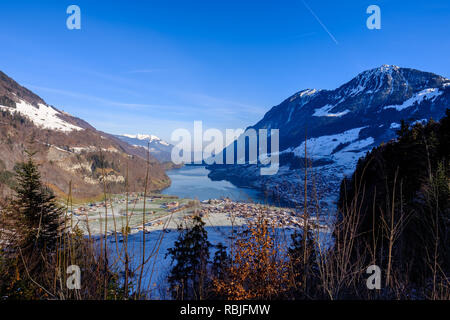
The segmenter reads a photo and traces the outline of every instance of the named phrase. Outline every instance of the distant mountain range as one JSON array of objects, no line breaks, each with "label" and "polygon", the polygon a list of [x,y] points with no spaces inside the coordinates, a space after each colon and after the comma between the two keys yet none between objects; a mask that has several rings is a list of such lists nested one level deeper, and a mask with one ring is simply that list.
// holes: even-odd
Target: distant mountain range
[{"label": "distant mountain range", "polygon": [[[128,187],[129,191],[140,191],[144,189],[146,166],[146,160],[148,152],[145,148],[133,146],[115,136],[97,130],[86,122],[47,104],[44,100],[29,90],[21,86],[5,74],[0,71],[0,195],[10,194],[13,183],[13,169],[15,164],[25,158],[25,150],[36,152],[35,159],[40,165],[40,169],[44,182],[61,197],[66,197],[69,192],[69,184],[73,197],[79,199],[84,199],[100,196],[103,192],[103,181],[106,181],[107,192],[124,192],[127,175],[129,183]],[[170,180],[165,173],[164,167],[154,157],[150,155],[150,177],[149,190],[159,190],[170,185]]]},{"label": "distant mountain range", "polygon": [[167,162],[171,161],[171,152],[174,146],[154,135],[138,134],[134,135],[128,134],[124,134],[122,135],[115,135],[115,137],[131,145],[138,147],[143,147],[149,150],[151,155],[152,155],[161,162]]},{"label": "distant mountain range", "polygon": [[212,170],[209,176],[214,179],[226,179],[236,184],[254,187],[264,190],[286,201],[302,203],[302,184],[304,163],[305,135],[308,155],[312,162],[315,184],[327,203],[335,199],[339,189],[339,183],[343,176],[352,172],[358,159],[375,146],[395,138],[402,119],[410,124],[427,121],[431,118],[438,120],[445,115],[445,111],[450,105],[450,79],[428,72],[390,65],[383,66],[363,72],[348,82],[333,90],[305,89],[293,95],[267,112],[259,122],[248,128],[261,129],[280,129],[280,160],[281,166],[278,174],[271,176],[260,176],[256,165],[213,165],[208,168]]}]

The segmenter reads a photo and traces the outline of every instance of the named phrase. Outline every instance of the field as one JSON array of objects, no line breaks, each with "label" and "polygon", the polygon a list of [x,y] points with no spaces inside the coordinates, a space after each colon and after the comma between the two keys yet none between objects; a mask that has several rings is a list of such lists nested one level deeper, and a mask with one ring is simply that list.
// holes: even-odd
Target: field
[{"label": "field", "polygon": [[88,203],[71,208],[68,212],[72,226],[78,226],[84,233],[93,235],[104,234],[106,228],[107,234],[111,234],[116,231],[121,233],[128,229],[128,233],[135,233],[143,230],[142,226],[145,225],[145,230],[149,231],[156,226],[163,224],[164,221],[174,214],[181,215],[190,215],[195,209],[195,202],[189,199],[180,199],[172,196],[156,194],[149,195],[144,201],[144,197],[141,195],[132,194],[127,199],[126,195],[113,195],[105,202],[98,202]]}]

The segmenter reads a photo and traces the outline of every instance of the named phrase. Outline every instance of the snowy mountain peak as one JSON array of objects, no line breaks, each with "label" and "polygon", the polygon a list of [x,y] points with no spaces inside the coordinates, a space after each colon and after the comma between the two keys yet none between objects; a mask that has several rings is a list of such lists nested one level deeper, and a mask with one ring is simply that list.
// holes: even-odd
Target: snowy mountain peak
[{"label": "snowy mountain peak", "polygon": [[161,141],[163,140],[154,135],[142,134],[138,134],[134,135],[130,134],[124,134],[121,136],[123,136],[134,139],[143,140],[151,142],[156,141]]},{"label": "snowy mountain peak", "polygon": [[337,97],[346,99],[351,98],[358,97],[357,99],[362,100],[369,99],[369,108],[374,100],[382,100],[391,99],[398,103],[400,103],[425,89],[432,88],[442,88],[448,80],[441,76],[429,72],[425,72],[414,69],[407,68],[403,68],[393,65],[383,65],[380,67],[365,71],[359,74],[354,78],[334,91]]},{"label": "snowy mountain peak", "polygon": [[[387,65],[385,64],[380,67],[368,70],[361,73],[358,76],[348,83],[348,87],[353,87],[348,93],[353,96],[357,94],[366,91],[369,91],[365,93],[371,93],[387,87],[392,85],[394,81],[394,78],[393,74],[401,73],[401,68],[397,66],[393,65]],[[402,80],[405,78],[402,76],[400,77],[395,77],[397,81],[398,79]]]},{"label": "snowy mountain peak", "polygon": [[299,96],[303,96],[305,95],[309,96],[314,95],[317,91],[321,91],[320,90],[314,89],[307,89],[303,90],[299,92]]},{"label": "snowy mountain peak", "polygon": [[375,75],[386,74],[390,74],[394,71],[397,71],[401,69],[399,66],[393,65],[383,64],[382,66],[365,71],[359,74],[362,75]]},{"label": "snowy mountain peak", "polygon": [[[320,90],[308,89],[300,91],[269,110],[259,122],[249,128],[256,129],[279,129],[279,151],[280,167],[277,175],[261,177],[256,167],[250,164],[246,166],[227,166],[215,165],[210,167],[210,178],[223,179],[246,186],[250,185],[271,192],[275,192],[275,196],[286,200],[299,199],[295,190],[289,196],[290,189],[301,190],[298,186],[299,174],[303,169],[305,145],[308,158],[312,159],[312,165],[317,173],[316,181],[324,181],[324,189],[321,193],[326,199],[328,190],[338,190],[343,175],[352,173],[359,158],[365,155],[367,151],[383,142],[387,142],[394,138],[402,120],[412,125],[425,122],[431,118],[438,120],[445,116],[446,109],[450,107],[450,81],[446,78],[433,73],[390,65],[384,65],[363,72],[334,90]],[[307,140],[305,144],[305,129],[307,133]],[[336,188],[330,188],[334,183]],[[316,185],[320,188],[320,182]]]},{"label": "snowy mountain peak", "polygon": [[161,161],[170,161],[171,155],[171,151],[173,146],[160,138],[154,135],[148,134],[124,134],[120,135],[116,135],[115,137],[127,143],[136,147],[142,147],[149,150],[151,154]]},{"label": "snowy mountain peak", "polygon": [[280,146],[282,150],[298,146],[298,141],[304,140],[304,128],[308,127],[308,135],[313,138],[338,134],[357,127],[366,127],[361,132],[361,140],[370,136],[374,138],[374,144],[388,140],[395,136],[395,130],[390,129],[392,123],[400,123],[401,119],[416,120],[432,117],[437,120],[442,116],[449,105],[450,88],[448,79],[433,73],[386,64],[360,73],[350,81],[333,90],[323,90],[307,89],[298,92],[273,108],[256,124],[251,128],[280,128]]},{"label": "snowy mountain peak", "polygon": [[322,90],[318,89],[305,89],[298,92],[289,98],[289,99],[291,102],[296,99],[301,98],[310,98]]},{"label": "snowy mountain peak", "polygon": [[395,65],[393,65],[383,64],[379,69],[384,72],[387,71],[393,70],[397,70],[401,68],[400,67]]}]

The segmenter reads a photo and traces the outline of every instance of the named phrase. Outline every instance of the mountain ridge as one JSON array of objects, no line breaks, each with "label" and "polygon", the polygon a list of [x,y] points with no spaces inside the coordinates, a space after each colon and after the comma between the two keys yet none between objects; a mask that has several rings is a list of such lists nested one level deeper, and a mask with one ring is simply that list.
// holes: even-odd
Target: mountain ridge
[{"label": "mountain ridge", "polygon": [[160,138],[154,135],[148,134],[123,134],[121,135],[113,135],[117,138],[135,147],[139,147],[144,148],[150,152],[155,158],[161,162],[171,162],[171,154],[173,146]]},{"label": "mountain ridge", "polygon": [[[86,199],[100,196],[104,191],[105,184],[108,192],[118,193],[127,191],[134,192],[143,191],[145,182],[145,169],[149,160],[150,172],[148,190],[160,190],[170,185],[170,180],[165,173],[165,168],[144,148],[132,146],[110,134],[97,130],[87,122],[49,105],[41,98],[0,71],[0,134],[2,138],[0,142],[0,195],[5,196],[11,194],[13,171],[16,163],[24,160],[26,150],[34,151],[36,160],[40,165],[40,170],[47,185],[60,197],[67,197],[71,186],[72,196],[76,199]],[[131,181],[126,185],[126,180]]]},{"label": "mountain ridge", "polygon": [[450,79],[428,72],[391,65],[382,66],[361,72],[351,80],[332,90],[306,89],[297,92],[270,109],[261,120],[246,129],[279,129],[280,141],[280,168],[276,175],[263,177],[259,175],[258,165],[212,165],[207,167],[211,170],[209,177],[216,180],[228,180],[240,186],[251,186],[265,191],[285,201],[296,203],[302,203],[301,191],[302,170],[295,170],[304,167],[304,149],[306,143],[311,165],[318,172],[315,178],[317,183],[323,180],[322,189],[335,189],[334,193],[330,190],[323,191],[328,202],[336,198],[340,181],[344,175],[351,173],[358,159],[375,146],[395,138],[401,119],[411,124],[426,121],[431,118],[438,120],[445,115],[445,111],[450,105]]}]

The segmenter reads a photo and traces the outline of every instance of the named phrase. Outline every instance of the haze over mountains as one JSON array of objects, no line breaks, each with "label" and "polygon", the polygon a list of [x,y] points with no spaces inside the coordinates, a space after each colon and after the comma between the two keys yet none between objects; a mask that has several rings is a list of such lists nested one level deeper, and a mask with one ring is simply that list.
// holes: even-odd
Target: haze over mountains
[{"label": "haze over mountains", "polygon": [[[128,191],[140,191],[144,190],[147,151],[145,148],[133,146],[109,134],[97,130],[86,122],[45,103],[43,99],[20,85],[0,71],[0,134],[2,138],[0,142],[0,193],[8,194],[13,184],[13,170],[16,163],[25,160],[25,150],[35,152],[35,159],[39,163],[44,182],[60,196],[67,196],[71,184],[71,191],[73,196],[78,199],[83,199],[96,197],[102,194],[106,185],[107,192],[126,192],[126,181],[128,177]],[[169,185],[170,181],[165,173],[164,168],[154,157],[150,155],[150,169],[149,190],[159,190]]]},{"label": "haze over mountains", "polygon": [[340,181],[344,175],[349,174],[354,170],[357,160],[373,147],[395,138],[402,119],[410,124],[426,121],[431,118],[438,120],[445,116],[445,111],[450,105],[450,79],[428,72],[390,65],[383,66],[363,72],[338,88],[333,90],[305,89],[293,95],[267,112],[259,122],[247,129],[280,129],[280,168],[277,174],[272,176],[260,176],[258,165],[213,165],[208,167],[212,170],[209,176],[214,179],[226,179],[238,185],[255,187],[273,194],[283,200],[299,203],[303,202],[301,194],[303,173],[304,163],[305,135],[307,139],[307,157],[312,160],[315,187],[320,189],[326,203],[336,198]]},{"label": "haze over mountains", "polygon": [[133,135],[129,134],[124,134],[122,135],[114,135],[119,139],[131,145],[138,147],[143,147],[149,150],[151,155],[152,155],[161,162],[167,162],[171,161],[171,152],[174,146],[154,135],[140,134]]}]

